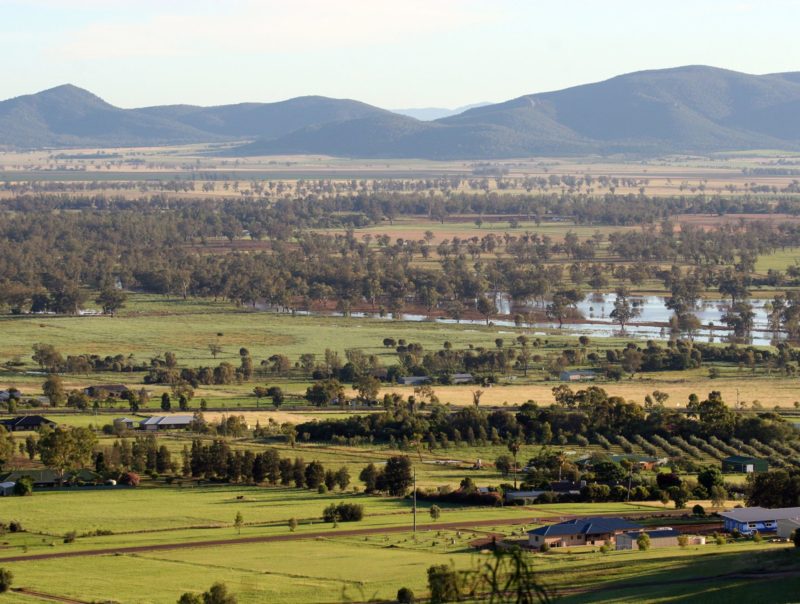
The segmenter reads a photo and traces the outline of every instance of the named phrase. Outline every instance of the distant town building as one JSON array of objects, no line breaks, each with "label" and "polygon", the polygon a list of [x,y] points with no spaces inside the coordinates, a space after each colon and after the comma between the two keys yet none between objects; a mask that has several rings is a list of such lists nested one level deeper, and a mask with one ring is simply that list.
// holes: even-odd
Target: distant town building
[{"label": "distant town building", "polygon": [[756,473],[768,471],[769,465],[767,461],[762,459],[746,456],[733,455],[722,460],[722,471],[728,473]]}]

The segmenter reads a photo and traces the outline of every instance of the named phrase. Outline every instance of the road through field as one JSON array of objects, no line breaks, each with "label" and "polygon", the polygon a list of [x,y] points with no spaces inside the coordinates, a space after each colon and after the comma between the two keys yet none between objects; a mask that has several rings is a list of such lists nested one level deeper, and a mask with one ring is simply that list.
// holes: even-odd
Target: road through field
[{"label": "road through field", "polygon": [[[409,524],[387,527],[373,527],[361,529],[354,529],[307,532],[228,539],[211,540],[192,542],[180,542],[148,545],[59,552],[6,557],[1,560],[4,563],[65,558],[126,554],[192,548],[251,544],[338,537],[352,537],[410,532],[412,528]],[[538,517],[533,516],[524,518],[492,519],[418,525],[417,531],[444,530],[469,530],[479,527],[539,524],[544,517],[552,521],[571,520],[587,516],[565,515],[557,518],[544,516]],[[658,515],[681,515],[686,513],[682,510],[665,511],[659,509]],[[621,514],[599,514],[591,516],[618,516]],[[679,525],[676,530],[683,530]],[[640,511],[637,516],[643,515]]]}]

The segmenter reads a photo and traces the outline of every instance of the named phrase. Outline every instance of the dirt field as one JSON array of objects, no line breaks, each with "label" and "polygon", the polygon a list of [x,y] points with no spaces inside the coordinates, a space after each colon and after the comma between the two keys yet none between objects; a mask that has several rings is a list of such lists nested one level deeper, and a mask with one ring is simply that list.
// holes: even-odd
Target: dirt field
[{"label": "dirt field", "polygon": [[[768,380],[736,379],[705,380],[701,385],[696,382],[642,380],[624,381],[617,383],[597,383],[611,395],[642,403],[646,395],[656,390],[667,392],[670,396],[666,405],[675,408],[684,407],[693,392],[702,398],[712,390],[720,391],[725,401],[733,407],[738,401],[750,404],[757,400],[766,410],[777,406],[791,408],[800,398],[800,391],[796,380],[774,378]],[[552,390],[562,382],[552,381],[538,384],[498,386],[483,388],[474,385],[434,387],[435,392],[442,402],[459,406],[472,405],[474,390],[484,390],[479,402],[483,406],[519,405],[529,400],[546,405],[554,402]],[[396,386],[384,389],[384,392],[395,392],[405,397],[413,395],[413,387]],[[574,391],[592,384],[586,382],[569,384]]]}]

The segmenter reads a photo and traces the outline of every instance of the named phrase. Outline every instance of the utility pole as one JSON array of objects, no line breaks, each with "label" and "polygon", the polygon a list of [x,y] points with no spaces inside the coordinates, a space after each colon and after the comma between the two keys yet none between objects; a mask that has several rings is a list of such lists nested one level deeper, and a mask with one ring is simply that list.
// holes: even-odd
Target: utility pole
[{"label": "utility pole", "polygon": [[417,504],[416,497],[417,499],[416,492],[416,471],[414,467],[413,474],[413,532],[416,533],[417,527]]}]

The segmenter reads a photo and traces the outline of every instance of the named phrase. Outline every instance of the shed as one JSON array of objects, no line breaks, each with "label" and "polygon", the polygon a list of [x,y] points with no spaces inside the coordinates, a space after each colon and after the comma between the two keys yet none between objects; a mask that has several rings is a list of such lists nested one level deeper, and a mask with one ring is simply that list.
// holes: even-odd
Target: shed
[{"label": "shed", "polygon": [[428,376],[404,376],[398,378],[397,382],[401,385],[414,385],[412,386],[430,384],[433,380]]},{"label": "shed", "polygon": [[153,416],[139,422],[140,429],[149,431],[166,430],[174,430],[187,429],[191,424],[194,418],[190,415],[174,415],[172,416]]},{"label": "shed", "polygon": [[115,418],[113,421],[114,426],[123,428],[131,430],[134,429],[134,425],[136,420],[130,418],[125,417],[121,418]]},{"label": "shed", "polygon": [[744,473],[765,472],[769,470],[769,465],[767,461],[762,459],[747,456],[733,455],[722,460],[722,471],[728,473]]},{"label": "shed", "polygon": [[82,391],[88,396],[94,398],[103,398],[107,397],[118,398],[130,390],[128,387],[122,384],[105,384],[103,385],[93,385],[86,388]]},{"label": "shed", "polygon": [[616,541],[616,550],[627,550],[638,549],[637,541],[641,534],[647,534],[650,539],[650,547],[653,548],[678,546],[678,538],[681,533],[673,528],[667,527],[649,531],[635,531],[623,533],[617,536]]},{"label": "shed", "polygon": [[562,381],[572,382],[577,381],[591,381],[596,379],[596,372],[589,370],[572,370],[570,371],[562,371],[559,375],[559,379]]},{"label": "shed", "polygon": [[0,482],[0,496],[9,496],[14,494],[14,488],[17,483],[9,481]]}]

